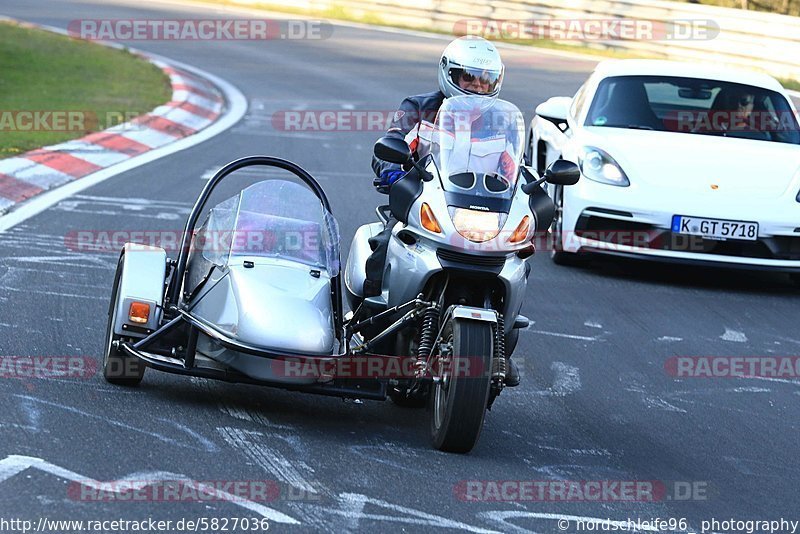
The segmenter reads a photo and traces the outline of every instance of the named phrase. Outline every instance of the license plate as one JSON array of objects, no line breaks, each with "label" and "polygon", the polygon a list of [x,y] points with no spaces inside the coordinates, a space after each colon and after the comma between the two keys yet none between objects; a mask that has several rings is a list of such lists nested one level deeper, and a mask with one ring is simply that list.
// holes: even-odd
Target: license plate
[{"label": "license plate", "polygon": [[681,234],[701,236],[708,239],[725,240],[730,239],[754,241],[758,239],[758,223],[754,222],[713,219],[689,216],[674,215],[672,219],[672,232]]}]

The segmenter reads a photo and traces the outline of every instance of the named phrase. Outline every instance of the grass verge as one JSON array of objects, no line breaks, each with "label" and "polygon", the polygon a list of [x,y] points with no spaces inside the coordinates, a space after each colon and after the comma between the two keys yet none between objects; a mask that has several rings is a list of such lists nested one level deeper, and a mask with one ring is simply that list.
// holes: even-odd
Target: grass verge
[{"label": "grass verge", "polygon": [[98,131],[146,112],[170,100],[171,90],[169,79],[162,71],[147,61],[126,51],[119,50],[41,30],[0,21],[0,158],[8,157],[40,147],[81,137],[93,131]]}]

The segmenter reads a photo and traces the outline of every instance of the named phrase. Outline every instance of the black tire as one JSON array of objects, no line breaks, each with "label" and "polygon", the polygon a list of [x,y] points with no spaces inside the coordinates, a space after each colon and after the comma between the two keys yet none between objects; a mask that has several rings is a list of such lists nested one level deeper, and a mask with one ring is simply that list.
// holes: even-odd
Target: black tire
[{"label": "black tire", "polygon": [[555,186],[554,198],[554,202],[556,206],[556,212],[551,227],[551,237],[552,241],[550,249],[550,255],[551,259],[555,264],[565,266],[574,266],[582,263],[580,256],[578,254],[567,252],[563,250],[563,186]]},{"label": "black tire", "polygon": [[116,335],[113,331],[113,326],[116,319],[119,288],[121,284],[122,260],[120,260],[116,270],[108,316],[108,320],[105,341],[106,341],[102,367],[103,377],[107,382],[118,385],[135,386],[139,384],[143,378],[146,367],[139,359],[125,354],[114,348],[113,342],[124,339],[122,336]]},{"label": "black tire", "polygon": [[[431,418],[431,437],[433,446],[442,451],[458,453],[466,453],[472,450],[478,440],[484,421],[490,390],[490,373],[494,341],[493,329],[491,323],[461,319],[451,319],[443,332],[444,338],[452,341],[452,351],[451,360],[455,365],[456,373],[450,374],[444,371],[445,377],[433,386],[430,396]],[[460,357],[466,359],[467,366],[463,367],[456,360]],[[448,365],[439,365],[440,371],[447,369]]]}]

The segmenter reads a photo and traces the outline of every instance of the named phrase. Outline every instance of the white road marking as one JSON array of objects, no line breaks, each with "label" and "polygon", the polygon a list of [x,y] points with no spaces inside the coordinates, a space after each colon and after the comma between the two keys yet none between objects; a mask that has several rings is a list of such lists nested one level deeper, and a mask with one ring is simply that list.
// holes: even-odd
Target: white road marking
[{"label": "white road marking", "polygon": [[363,512],[366,502],[360,495],[350,494],[344,494],[339,497],[339,508],[342,512],[343,517],[347,519],[347,523],[342,530],[350,533],[359,529],[360,517],[363,516]]},{"label": "white road marking", "polygon": [[35,432],[39,432],[40,426],[41,412],[35,404],[28,399],[23,399],[20,404],[21,407],[27,419],[29,425]]},{"label": "white road marking", "polygon": [[219,452],[219,447],[211,441],[198,433],[187,426],[172,420],[163,418],[159,418],[158,420],[174,426],[193,437],[199,442],[202,443],[207,452]]},{"label": "white road marking", "polygon": [[555,396],[564,396],[575,392],[581,390],[581,380],[578,368],[566,364],[562,362],[552,362],[551,369],[555,374],[554,382],[551,390]]},{"label": "white road marking", "polygon": [[607,457],[611,457],[612,455],[608,450],[604,449],[573,449],[556,447],[544,445],[537,445],[537,448],[544,450],[549,450],[566,453],[574,455],[597,456]]},{"label": "white road marking", "polygon": [[678,342],[683,341],[683,338],[679,337],[667,336],[661,336],[663,337],[659,337],[656,341],[663,342]]},{"label": "white road marking", "polygon": [[8,286],[0,286],[0,290],[30,294],[37,294],[62,297],[67,298],[98,300],[108,300],[108,298],[104,296],[96,296],[59,292],[44,290],[34,290],[29,288],[16,288]]},{"label": "white road marking", "polygon": [[795,380],[790,379],[786,379],[767,377],[762,377],[755,376],[747,378],[750,379],[762,380],[766,381],[782,383],[793,385],[800,386],[800,380],[794,379]]},{"label": "white road marking", "polygon": [[158,433],[142,429],[117,420],[105,417],[95,414],[70,406],[48,401],[27,395],[13,394],[12,396],[25,401],[25,400],[55,408],[87,418],[104,422],[110,425],[122,428],[153,437],[163,442],[182,447],[192,449],[197,449],[197,447],[188,444],[168,437]]},{"label": "white road marking", "polygon": [[538,334],[556,337],[578,340],[587,341],[597,341],[600,336],[585,336],[568,334],[538,330],[527,330],[535,334]]},{"label": "white road marking", "polygon": [[[17,430],[22,430],[31,431],[35,433],[40,433],[40,428],[28,425],[22,425],[14,423],[0,423],[0,428],[9,428]],[[45,430],[44,433],[49,433],[49,431]]]},{"label": "white road marking", "polygon": [[308,482],[304,478],[291,462],[278,451],[263,442],[264,435],[259,432],[246,431],[241,429],[229,427],[216,428],[228,444],[238,449],[252,461],[266,471],[272,474],[276,479],[294,487],[316,494],[317,490]]},{"label": "white road marking", "polygon": [[584,326],[586,326],[592,328],[602,329],[603,328],[602,324],[597,321],[594,321],[588,320],[584,322]]},{"label": "white road marking", "polygon": [[725,327],[725,333],[719,338],[725,341],[743,343],[745,343],[749,340],[743,332],[738,331]]},{"label": "white road marking", "polygon": [[732,392],[741,393],[772,393],[772,390],[767,388],[749,387],[739,387],[731,390]]},{"label": "white road marking", "polygon": [[648,395],[643,396],[643,400],[647,408],[652,409],[652,408],[661,409],[665,411],[675,412],[680,413],[687,413],[687,411],[672,404],[661,398],[654,396]]},{"label": "white road marking", "polygon": [[237,419],[258,424],[265,427],[284,430],[292,430],[293,426],[277,424],[270,421],[262,414],[254,410],[233,405],[223,401],[218,406],[219,410],[223,413]]},{"label": "white road marking", "polygon": [[102,482],[89,478],[36,457],[12,455],[0,461],[0,483],[30,468],[51,474],[57,477],[97,489],[109,492],[120,493],[127,491],[131,488],[138,489],[160,482],[169,481],[181,481],[200,492],[213,494],[230,503],[258,514],[267,519],[277,523],[299,525],[299,521],[277,510],[192,480],[185,476],[163,471],[140,473],[135,473],[120,479],[109,482]]}]

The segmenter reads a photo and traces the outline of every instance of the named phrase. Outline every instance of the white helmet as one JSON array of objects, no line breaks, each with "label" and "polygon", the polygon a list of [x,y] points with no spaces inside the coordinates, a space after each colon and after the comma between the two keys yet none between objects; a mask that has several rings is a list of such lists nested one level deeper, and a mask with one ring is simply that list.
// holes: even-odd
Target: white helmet
[{"label": "white helmet", "polygon": [[492,97],[496,97],[501,89],[504,67],[499,53],[489,41],[480,37],[466,36],[452,41],[444,50],[439,64],[438,81],[440,90],[447,98],[462,95],[480,95]]}]

